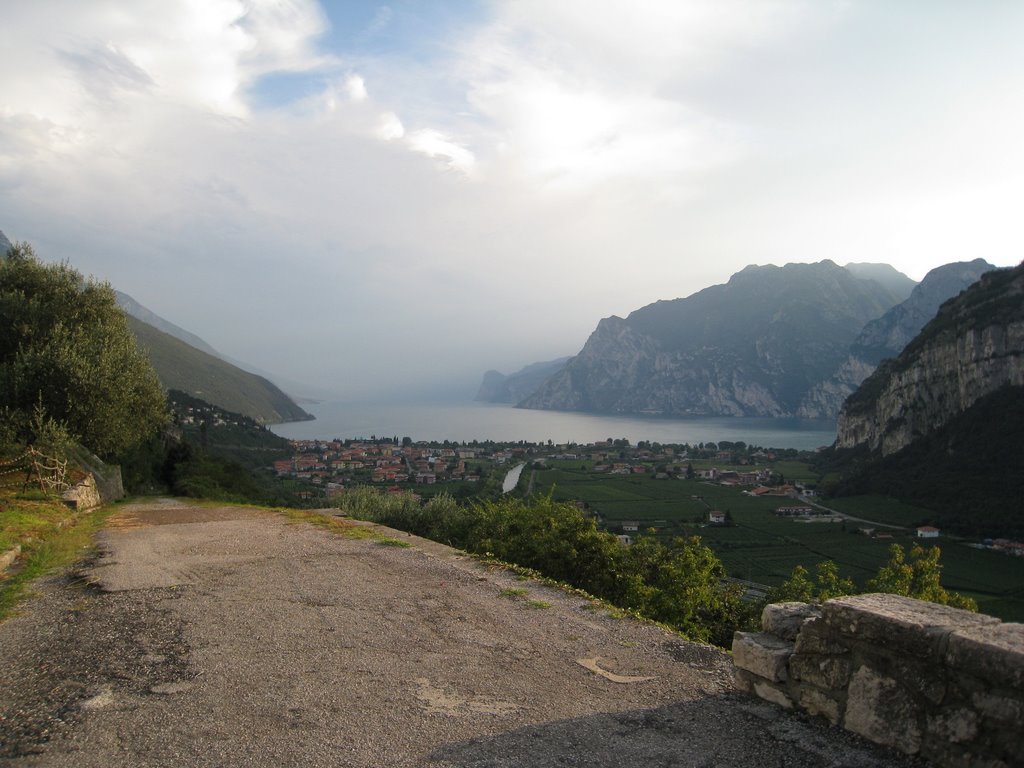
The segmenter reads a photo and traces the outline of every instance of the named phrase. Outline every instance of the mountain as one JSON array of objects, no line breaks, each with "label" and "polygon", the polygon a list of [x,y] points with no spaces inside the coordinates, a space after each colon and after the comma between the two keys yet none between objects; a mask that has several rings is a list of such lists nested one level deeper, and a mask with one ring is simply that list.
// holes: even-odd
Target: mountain
[{"label": "mountain", "polygon": [[13,247],[13,245],[10,240],[6,237],[4,233],[0,229],[0,255],[5,255],[9,249]]},{"label": "mountain", "polygon": [[919,521],[973,536],[1024,538],[1024,519],[1019,500],[1024,497],[1024,333],[1024,267],[989,272],[970,288],[941,306],[937,315],[896,359],[885,360],[845,404],[839,418],[836,446],[822,456],[824,470],[841,474],[834,495],[874,494],[892,497],[929,511],[930,516]]},{"label": "mountain", "polygon": [[549,377],[563,368],[572,357],[563,357],[555,360],[530,364],[514,373],[506,375],[494,370],[486,371],[475,399],[477,401],[496,403],[518,403],[533,394]]},{"label": "mountain", "polygon": [[898,355],[935,315],[942,304],[973,284],[985,273],[996,268],[980,258],[969,262],[957,262],[938,267],[930,271],[913,290],[905,301],[894,307],[881,317],[868,323],[851,346],[851,352],[861,359],[875,365],[885,358]]},{"label": "mountain", "polygon": [[897,270],[889,264],[881,263],[848,263],[843,267],[855,276],[862,279],[874,280],[884,287],[901,300],[906,299],[917,284],[914,280]]},{"label": "mountain", "polygon": [[867,323],[850,346],[850,353],[833,374],[814,387],[805,399],[798,415],[808,418],[836,418],[842,404],[873,371],[881,360],[898,355],[903,349],[935,315],[942,303],[953,297],[978,280],[981,275],[995,267],[982,259],[969,262],[956,262],[933,269],[912,290],[906,300],[892,308],[879,318]]},{"label": "mountain", "polygon": [[1013,269],[988,271],[970,288],[941,306],[940,311],[896,358],[885,360],[844,404],[837,427],[837,448],[848,449],[862,446],[885,455],[895,453],[920,437],[929,434],[984,397],[1005,386],[1024,387],[1024,264]]},{"label": "mountain", "polygon": [[147,353],[164,388],[179,390],[231,412],[240,413],[261,423],[276,423],[313,419],[269,380],[247,372],[129,315],[129,325],[140,345]]},{"label": "mountain", "polygon": [[200,337],[183,329],[158,315],[142,305],[130,296],[120,291],[115,291],[117,302],[128,315],[180,340],[192,347],[222,359],[222,355]]},{"label": "mountain", "polygon": [[805,396],[818,383],[832,374],[847,356],[850,345],[867,322],[878,317],[900,301],[900,297],[875,280],[864,280],[828,260],[813,264],[789,264],[785,266],[748,266],[723,285],[712,286],[686,298],[655,302],[627,316],[602,319],[579,354],[521,403],[520,407],[614,413],[654,413],[673,416],[698,415],[791,416],[799,412]]}]

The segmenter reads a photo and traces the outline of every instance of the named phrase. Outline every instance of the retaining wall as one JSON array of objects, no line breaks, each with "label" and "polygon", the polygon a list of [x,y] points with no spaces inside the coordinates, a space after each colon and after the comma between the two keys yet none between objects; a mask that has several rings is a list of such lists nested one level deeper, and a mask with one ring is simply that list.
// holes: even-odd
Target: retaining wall
[{"label": "retaining wall", "polygon": [[1003,623],[992,617],[894,595],[871,594],[832,599],[817,607],[800,602],[768,605],[762,615],[762,633],[735,633],[733,648],[737,682],[744,690],[786,708],[801,708],[874,741],[946,766],[983,766],[995,768],[1024,765],[1024,624]]}]

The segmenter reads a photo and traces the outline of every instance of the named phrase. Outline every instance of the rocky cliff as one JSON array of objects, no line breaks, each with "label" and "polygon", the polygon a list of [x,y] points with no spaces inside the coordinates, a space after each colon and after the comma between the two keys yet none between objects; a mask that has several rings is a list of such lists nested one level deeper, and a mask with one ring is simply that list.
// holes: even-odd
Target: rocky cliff
[{"label": "rocky cliff", "polygon": [[[931,270],[903,302],[893,307],[882,316],[867,323],[850,346],[850,353],[832,375],[819,383],[807,393],[796,415],[807,418],[836,418],[843,403],[874,370],[883,359],[897,356],[903,349],[935,315],[942,303],[957,295],[995,267],[982,259],[977,259],[970,262],[951,263]],[[850,264],[847,268],[873,266]]]},{"label": "rocky cliff", "polygon": [[920,437],[929,434],[983,398],[1006,386],[1024,386],[1024,264],[1014,269],[987,272],[974,286],[942,306],[938,314],[896,359],[886,360],[844,404],[838,422],[837,448],[865,447],[885,455],[893,454]]},{"label": "rocky cliff", "polygon": [[658,302],[631,313],[627,318],[612,317],[602,320],[579,354],[520,405],[528,408],[674,415],[790,416],[797,413],[810,390],[841,366],[856,335],[867,322],[882,315],[900,299],[878,282],[859,278],[828,260],[820,263],[746,267],[723,285],[714,286],[682,299]]}]

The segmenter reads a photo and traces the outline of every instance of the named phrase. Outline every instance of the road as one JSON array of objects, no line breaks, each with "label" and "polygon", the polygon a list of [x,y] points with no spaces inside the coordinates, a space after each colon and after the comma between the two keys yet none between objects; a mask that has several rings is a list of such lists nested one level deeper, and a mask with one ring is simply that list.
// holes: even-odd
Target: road
[{"label": "road", "polygon": [[457,766],[780,766],[904,766],[917,764],[866,744],[847,734],[733,692],[729,656],[638,621],[614,618],[582,596],[527,580],[431,542],[389,531],[412,546],[387,546],[372,539],[347,537],[270,511],[194,506],[169,499],[122,506],[99,538],[99,555],[77,571],[41,580],[19,614],[0,625],[0,765],[21,766]]}]

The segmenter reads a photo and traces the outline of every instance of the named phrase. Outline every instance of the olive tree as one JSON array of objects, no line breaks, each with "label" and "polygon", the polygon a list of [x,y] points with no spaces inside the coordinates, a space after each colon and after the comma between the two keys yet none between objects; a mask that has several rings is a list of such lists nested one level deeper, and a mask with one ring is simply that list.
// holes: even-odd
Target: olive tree
[{"label": "olive tree", "polygon": [[22,440],[33,439],[32,424],[41,414],[64,427],[77,441],[104,458],[116,457],[149,437],[167,420],[166,399],[152,366],[138,347],[110,285],[85,278],[67,264],[45,264],[39,261],[28,244],[18,243],[0,261],[0,366],[0,412]]}]

